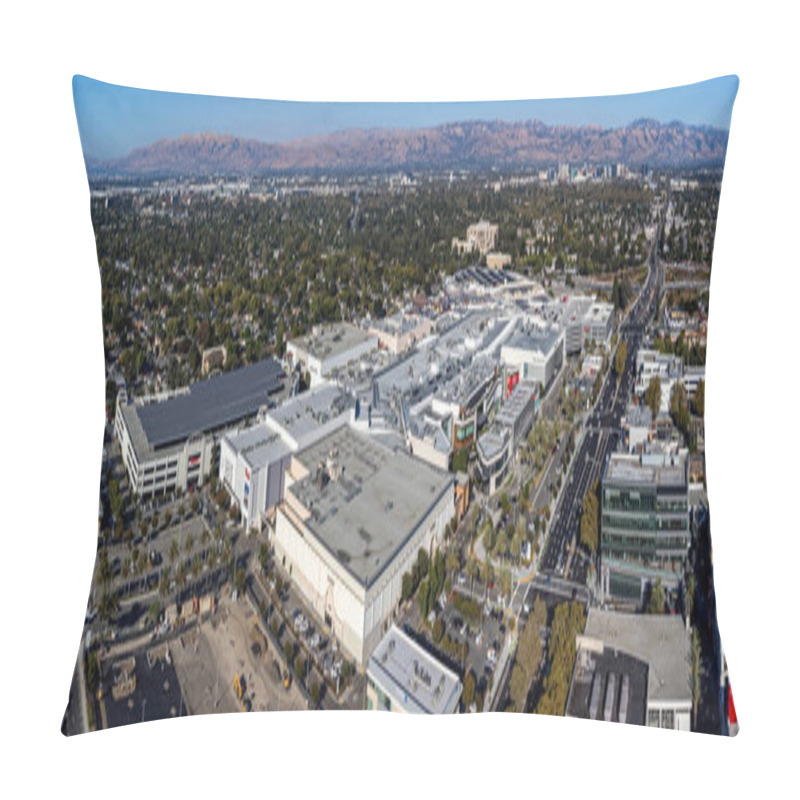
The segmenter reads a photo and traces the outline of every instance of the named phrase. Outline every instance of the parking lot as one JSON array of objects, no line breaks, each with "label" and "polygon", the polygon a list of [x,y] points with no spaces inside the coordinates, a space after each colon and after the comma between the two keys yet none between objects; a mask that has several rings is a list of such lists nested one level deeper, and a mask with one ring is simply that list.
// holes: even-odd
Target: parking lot
[{"label": "parking lot", "polygon": [[[440,643],[436,644],[433,639],[431,623],[423,627],[417,602],[411,602],[399,621],[400,626],[408,626],[417,638],[423,638],[427,647],[462,676],[471,669],[474,673],[479,690],[484,689],[493,678],[504,641],[509,632],[501,610],[479,601],[481,612],[478,621],[471,621],[457,609],[454,600],[456,591],[461,591],[465,597],[469,589],[469,581],[452,592],[443,605],[439,600],[436,604],[436,617],[442,620],[444,629]],[[445,650],[444,643],[448,637],[458,644],[467,643],[467,655],[463,665],[449,655]]]}]

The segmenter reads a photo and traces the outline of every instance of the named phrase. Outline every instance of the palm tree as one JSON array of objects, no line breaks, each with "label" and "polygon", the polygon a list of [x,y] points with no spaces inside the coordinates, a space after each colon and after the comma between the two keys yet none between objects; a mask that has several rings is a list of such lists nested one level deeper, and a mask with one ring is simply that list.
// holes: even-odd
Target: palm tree
[{"label": "palm tree", "polygon": [[226,538],[223,544],[223,548],[221,558],[221,562],[225,567],[230,567],[233,555],[233,548],[230,539]]},{"label": "palm tree", "polygon": [[196,583],[202,572],[202,563],[199,555],[195,555],[191,565],[191,574]]},{"label": "palm tree", "polygon": [[168,554],[171,566],[174,566],[180,554],[180,549],[177,540],[173,539],[171,542]]},{"label": "palm tree", "polygon": [[129,590],[130,576],[131,570],[132,560],[130,556],[125,556],[122,562],[121,572],[124,577],[126,590],[126,595]]},{"label": "palm tree", "polygon": [[158,590],[161,598],[166,598],[169,592],[170,584],[170,572],[169,568],[165,568],[161,573]]},{"label": "palm tree", "polygon": [[176,574],[176,584],[178,592],[176,596],[176,602],[180,601],[180,595],[186,585],[186,581],[187,577],[185,564],[182,561],[178,568]]},{"label": "palm tree", "polygon": [[104,588],[107,588],[113,577],[113,573],[110,562],[109,562],[107,550],[104,548],[100,550],[98,558],[97,576],[100,583]]},{"label": "palm tree", "polygon": [[484,573],[485,595],[488,599],[489,584],[492,579],[493,568],[489,554],[487,553],[485,558],[484,567]]},{"label": "palm tree", "polygon": [[101,621],[105,623],[107,631],[108,624],[114,621],[119,611],[120,606],[118,593],[115,591],[104,590],[98,604],[98,615]]},{"label": "palm tree", "polygon": [[190,532],[187,536],[184,546],[184,549],[187,554],[191,553],[194,546],[194,537]]},{"label": "palm tree", "polygon": [[140,575],[144,575],[147,570],[148,565],[149,561],[149,556],[146,550],[143,548],[139,554],[137,565],[137,571]]}]

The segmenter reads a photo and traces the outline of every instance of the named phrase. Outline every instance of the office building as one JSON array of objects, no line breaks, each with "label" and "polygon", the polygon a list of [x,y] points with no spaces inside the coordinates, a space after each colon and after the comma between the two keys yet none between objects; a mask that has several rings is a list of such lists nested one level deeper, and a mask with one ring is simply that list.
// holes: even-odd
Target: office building
[{"label": "office building", "polygon": [[679,616],[630,614],[590,608],[584,634],[577,636],[577,659],[567,705],[567,716],[595,719],[687,731],[691,728],[692,699],[691,684],[691,633]]},{"label": "office building", "polygon": [[593,341],[596,345],[608,346],[612,335],[614,326],[614,307],[611,303],[595,302],[589,308],[584,316],[583,323],[584,342]]},{"label": "office building", "polygon": [[646,597],[648,589],[659,579],[665,590],[675,592],[681,587],[690,542],[688,480],[688,452],[682,449],[675,453],[612,454],[605,468],[601,486],[601,589],[603,596],[640,605]]}]

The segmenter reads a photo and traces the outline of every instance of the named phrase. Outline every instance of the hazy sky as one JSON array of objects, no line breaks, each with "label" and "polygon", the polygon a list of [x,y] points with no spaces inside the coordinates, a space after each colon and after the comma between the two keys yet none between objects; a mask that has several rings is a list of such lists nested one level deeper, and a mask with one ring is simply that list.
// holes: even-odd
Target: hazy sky
[{"label": "hazy sky", "polygon": [[73,78],[73,94],[83,148],[86,157],[104,159],[125,155],[132,149],[161,139],[202,132],[226,133],[245,138],[277,142],[353,128],[416,128],[472,119],[516,121],[536,118],[547,124],[622,126],[644,116],[664,122],[676,120],[691,124],[702,124],[728,129],[733,102],[738,86],[738,77],[728,76],[676,88],[636,94],[574,99],[436,103],[366,103],[296,102],[232,98],[151,91],[112,85],[77,75]]}]

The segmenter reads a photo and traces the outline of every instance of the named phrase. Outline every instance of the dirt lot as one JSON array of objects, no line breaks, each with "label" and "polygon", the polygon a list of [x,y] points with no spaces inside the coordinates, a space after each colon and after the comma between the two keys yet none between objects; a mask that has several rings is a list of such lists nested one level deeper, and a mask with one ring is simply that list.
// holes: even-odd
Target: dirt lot
[{"label": "dirt lot", "polygon": [[213,617],[171,643],[171,652],[186,702],[192,714],[237,712],[242,709],[234,691],[235,675],[244,679],[244,695],[254,711],[306,709],[305,701],[293,683],[289,691],[285,691],[275,663],[276,656],[257,625],[256,617],[246,600],[233,601],[224,597]]}]

